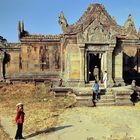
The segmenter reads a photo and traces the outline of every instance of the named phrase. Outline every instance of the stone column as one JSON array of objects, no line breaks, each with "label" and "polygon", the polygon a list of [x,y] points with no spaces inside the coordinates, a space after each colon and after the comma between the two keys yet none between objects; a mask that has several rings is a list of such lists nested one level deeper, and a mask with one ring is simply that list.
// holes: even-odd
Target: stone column
[{"label": "stone column", "polygon": [[85,86],[85,68],[84,64],[86,63],[84,63],[85,59],[84,61],[85,55],[85,45],[79,45],[80,51],[80,77],[79,86],[83,86],[81,87]]},{"label": "stone column", "polygon": [[122,51],[118,53],[115,57],[115,65],[114,63],[115,70],[114,68],[115,72],[114,70],[115,73],[114,76],[115,80],[114,78],[115,81],[115,84],[118,85],[125,85],[123,78],[123,55]]},{"label": "stone column", "polygon": [[4,53],[3,51],[0,51],[0,79],[3,79],[3,65]]},{"label": "stone column", "polygon": [[107,67],[108,81],[108,87],[112,87],[114,84],[112,77],[112,69],[113,71],[112,66],[112,53],[114,48],[109,48],[109,50],[107,50]]}]

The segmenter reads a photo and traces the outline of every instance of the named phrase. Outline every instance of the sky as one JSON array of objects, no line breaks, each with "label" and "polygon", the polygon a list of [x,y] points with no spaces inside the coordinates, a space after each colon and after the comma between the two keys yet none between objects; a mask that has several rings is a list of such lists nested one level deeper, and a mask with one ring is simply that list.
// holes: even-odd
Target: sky
[{"label": "sky", "polygon": [[119,25],[123,26],[128,17],[129,13],[130,14],[134,17],[133,18],[137,32],[140,26],[140,0],[0,0],[0,36],[2,36],[7,39],[8,42],[19,42],[18,37],[18,21],[23,19],[24,23],[24,29],[27,31],[31,34],[38,34],[47,35],[51,34],[53,35],[62,33],[61,29],[58,23],[58,16],[61,11],[63,11],[66,18],[68,22],[68,24],[72,24],[79,20],[79,19],[90,4],[97,3],[103,4],[105,8],[108,12],[110,15],[115,17],[118,24]]}]

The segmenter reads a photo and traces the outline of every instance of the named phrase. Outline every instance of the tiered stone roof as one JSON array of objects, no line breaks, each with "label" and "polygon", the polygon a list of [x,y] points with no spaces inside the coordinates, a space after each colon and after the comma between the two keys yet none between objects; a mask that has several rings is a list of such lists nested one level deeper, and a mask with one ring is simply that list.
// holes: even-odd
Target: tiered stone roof
[{"label": "tiered stone roof", "polygon": [[130,13],[128,17],[128,18],[125,23],[124,25],[124,29],[126,33],[126,38],[131,39],[138,39],[138,34],[135,27],[132,15]]},{"label": "tiered stone roof", "polygon": [[[132,16],[130,14],[124,26],[119,26],[114,19],[114,18],[111,17],[105,9],[103,5],[101,4],[90,4],[90,5],[81,17],[77,22],[71,25],[67,24],[66,25],[67,21],[64,16],[59,17],[59,22],[61,26],[63,33],[63,34],[72,35],[76,34],[80,32],[84,32],[95,20],[98,21],[96,24],[101,24],[104,30],[111,32],[109,31],[111,31],[115,32],[115,36],[119,38],[126,38],[138,39],[138,34],[136,31],[133,20]],[[24,24],[22,23],[23,24],[19,24],[23,29],[23,30],[26,34],[19,32],[23,35],[20,37],[20,41],[38,41],[42,42],[45,41],[60,41],[61,37],[63,36],[62,34],[58,35],[31,35],[25,31],[24,30]],[[62,19],[62,23],[61,21]]]},{"label": "tiered stone roof", "polygon": [[100,18],[100,14],[103,13],[105,17],[106,16],[109,20],[109,23],[103,23],[104,25],[104,26],[108,27],[108,25],[106,24],[110,24],[112,26],[117,26],[117,22],[116,24],[115,20],[113,20],[109,14],[108,14],[103,5],[99,4],[91,4],[84,13],[78,21],[74,24],[69,26],[68,33],[76,33],[82,31],[80,30],[85,30],[96,18]]}]

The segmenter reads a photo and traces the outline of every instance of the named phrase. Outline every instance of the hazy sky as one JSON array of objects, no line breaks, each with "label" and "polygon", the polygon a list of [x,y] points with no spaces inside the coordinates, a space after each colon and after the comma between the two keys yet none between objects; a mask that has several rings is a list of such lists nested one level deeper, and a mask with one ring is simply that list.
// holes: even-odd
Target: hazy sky
[{"label": "hazy sky", "polygon": [[103,4],[105,8],[108,12],[110,15],[115,17],[119,25],[123,26],[125,21],[127,20],[129,14],[131,13],[133,17],[137,32],[140,26],[140,0],[0,0],[0,36],[2,36],[7,39],[8,42],[18,42],[18,21],[23,19],[24,23],[25,30],[29,31],[29,33],[34,34],[58,34],[62,33],[60,27],[58,23],[58,16],[61,11],[63,11],[66,18],[69,24],[72,24],[76,22],[82,15],[91,3],[99,3]]}]

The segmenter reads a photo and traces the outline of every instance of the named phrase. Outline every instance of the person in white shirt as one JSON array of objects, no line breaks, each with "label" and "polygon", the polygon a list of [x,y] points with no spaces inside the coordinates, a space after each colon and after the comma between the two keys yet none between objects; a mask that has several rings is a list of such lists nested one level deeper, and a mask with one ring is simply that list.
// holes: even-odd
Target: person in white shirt
[{"label": "person in white shirt", "polygon": [[103,81],[105,90],[107,90],[107,72],[106,70],[103,77]]}]

